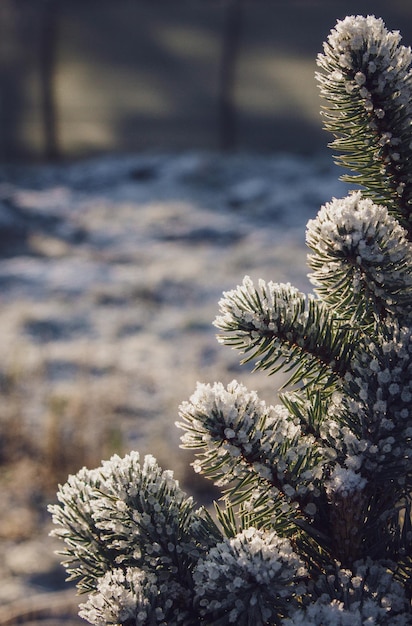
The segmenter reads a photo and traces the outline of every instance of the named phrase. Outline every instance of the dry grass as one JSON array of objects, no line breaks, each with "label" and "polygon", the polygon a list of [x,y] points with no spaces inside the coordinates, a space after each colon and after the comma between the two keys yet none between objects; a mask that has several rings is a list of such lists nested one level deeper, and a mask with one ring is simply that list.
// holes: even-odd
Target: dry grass
[{"label": "dry grass", "polygon": [[[3,505],[0,511],[0,540],[22,541],[42,532],[48,523],[47,504],[55,501],[58,485],[65,482],[68,475],[76,472],[82,467],[95,467],[114,453],[124,454],[131,448],[130,431],[145,433],[141,440],[135,442],[142,454],[154,453],[162,467],[173,469],[183,488],[203,503],[218,495],[210,482],[194,473],[190,465],[193,458],[192,453],[179,449],[179,434],[169,414],[151,421],[150,414],[144,414],[143,406],[133,411],[118,372],[102,377],[92,376],[86,367],[69,383],[51,386],[46,385],[43,368],[39,363],[37,368],[10,367],[0,378],[0,391],[2,398],[0,406],[0,489]],[[177,397],[173,403],[177,408],[179,401]],[[39,395],[33,402],[36,389]]]},{"label": "dry grass", "polygon": [[[0,433],[0,488],[3,504],[0,513],[0,538],[17,541],[26,539],[39,532],[45,525],[47,503],[54,500],[58,484],[65,481],[68,474],[76,472],[83,466],[93,467],[99,465],[102,459],[116,452],[123,453],[123,436],[117,420],[113,419],[119,399],[112,387],[106,385],[97,389],[95,380],[82,379],[64,391],[49,390],[44,386],[41,407],[43,415],[30,416],[30,394],[36,386],[35,381],[15,372],[8,372],[1,378]],[[40,372],[37,383],[39,387],[42,383]]]},{"label": "dry grass", "polygon": [[66,591],[39,595],[33,598],[29,598],[23,601],[20,600],[0,609],[0,626],[13,626],[17,624],[22,624],[34,626],[40,625],[47,626],[57,626],[62,625],[69,626],[83,624],[85,622],[76,616],[79,601],[72,589]]}]

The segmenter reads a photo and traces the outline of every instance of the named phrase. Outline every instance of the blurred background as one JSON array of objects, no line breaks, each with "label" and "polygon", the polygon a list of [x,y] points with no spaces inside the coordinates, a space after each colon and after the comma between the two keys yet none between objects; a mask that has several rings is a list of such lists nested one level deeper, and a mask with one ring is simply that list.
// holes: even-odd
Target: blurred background
[{"label": "blurred background", "polygon": [[323,41],[336,20],[348,14],[375,14],[383,18],[389,29],[401,29],[405,42],[412,42],[412,3],[408,0],[283,0],[0,0],[0,57],[1,77],[0,110],[0,159],[4,162],[12,160],[71,158],[98,153],[136,151],[149,148],[172,149],[196,148],[306,151],[322,148],[325,142],[320,126],[318,93],[314,79],[315,59]]}]

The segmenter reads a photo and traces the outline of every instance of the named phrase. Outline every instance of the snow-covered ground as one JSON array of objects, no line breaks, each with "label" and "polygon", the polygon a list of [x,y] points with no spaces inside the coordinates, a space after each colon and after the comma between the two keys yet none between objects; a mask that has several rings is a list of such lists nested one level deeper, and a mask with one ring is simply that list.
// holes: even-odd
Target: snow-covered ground
[{"label": "snow-covered ground", "polygon": [[183,455],[179,450],[179,433],[174,426],[180,403],[192,394],[197,380],[204,382],[239,380],[259,391],[266,400],[273,401],[279,381],[239,366],[240,355],[217,343],[212,323],[218,311],[218,301],[223,290],[234,288],[246,276],[291,283],[305,291],[310,290],[306,265],[305,226],[324,202],[346,194],[346,186],[337,179],[340,173],[329,153],[307,157],[283,154],[261,156],[248,154],[229,155],[188,152],[180,154],[145,154],[103,157],[68,165],[20,167],[0,170],[0,328],[2,351],[1,376],[17,375],[23,381],[21,409],[24,421],[37,437],[44,436],[51,398],[67,398],[80,394],[88,416],[77,425],[91,435],[99,430],[99,410],[109,414],[110,425],[121,434],[125,447],[154,452],[162,464],[180,471]]}]

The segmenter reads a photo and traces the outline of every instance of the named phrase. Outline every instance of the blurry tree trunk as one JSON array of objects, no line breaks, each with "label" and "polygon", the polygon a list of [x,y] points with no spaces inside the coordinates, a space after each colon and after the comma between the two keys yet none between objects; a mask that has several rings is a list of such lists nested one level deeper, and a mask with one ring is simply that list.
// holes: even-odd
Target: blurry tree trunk
[{"label": "blurry tree trunk", "polygon": [[237,63],[239,54],[242,22],[242,0],[227,0],[224,16],[224,29],[222,41],[222,48],[220,66],[219,89],[218,107],[219,123],[219,136],[221,148],[225,150],[233,149],[236,145],[237,137],[237,128],[235,94],[235,76]]},{"label": "blurry tree trunk", "polygon": [[58,0],[43,0],[43,5],[42,26],[40,36],[40,61],[41,105],[44,141],[44,155],[47,160],[55,160],[60,156],[60,152],[58,142],[57,119],[57,108],[55,90],[55,76],[57,41],[57,34]]}]

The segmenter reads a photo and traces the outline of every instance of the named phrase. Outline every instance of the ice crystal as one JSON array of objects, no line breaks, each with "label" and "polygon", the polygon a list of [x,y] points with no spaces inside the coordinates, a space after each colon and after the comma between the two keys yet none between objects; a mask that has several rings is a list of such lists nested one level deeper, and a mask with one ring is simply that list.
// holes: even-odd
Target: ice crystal
[{"label": "ice crystal", "polygon": [[325,483],[326,492],[330,494],[341,494],[347,496],[355,491],[361,491],[365,486],[367,480],[350,468],[344,468],[336,466],[332,472],[330,478]]}]

